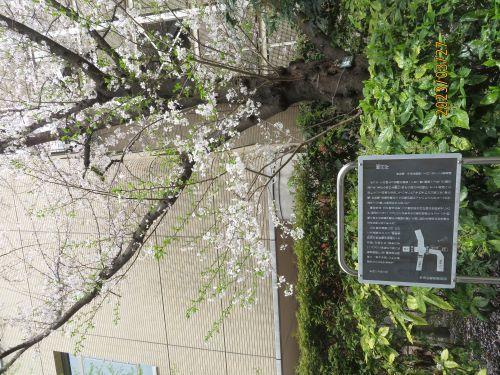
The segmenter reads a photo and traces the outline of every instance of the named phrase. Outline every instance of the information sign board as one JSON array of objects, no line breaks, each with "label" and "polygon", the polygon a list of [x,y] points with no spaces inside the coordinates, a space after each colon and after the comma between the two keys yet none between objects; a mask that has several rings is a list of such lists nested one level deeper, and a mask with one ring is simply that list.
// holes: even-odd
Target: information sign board
[{"label": "information sign board", "polygon": [[359,260],[358,275],[359,281],[364,283],[451,288],[455,285],[458,219],[460,188],[461,154],[421,154],[410,155],[363,156],[358,159],[359,218]]}]

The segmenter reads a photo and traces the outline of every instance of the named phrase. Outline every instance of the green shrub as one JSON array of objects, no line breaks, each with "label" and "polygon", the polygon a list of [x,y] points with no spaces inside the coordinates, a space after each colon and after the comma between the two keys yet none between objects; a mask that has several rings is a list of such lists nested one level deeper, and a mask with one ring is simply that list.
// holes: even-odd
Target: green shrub
[{"label": "green shrub", "polygon": [[[357,29],[361,36],[367,35],[367,43],[364,49],[368,59],[371,78],[364,83],[364,98],[360,103],[363,113],[360,124],[350,124],[345,129],[332,132],[308,147],[296,175],[298,224],[305,230],[305,238],[297,243],[299,278],[297,289],[299,304],[299,341],[301,356],[298,372],[302,374],[427,373],[439,372],[476,373],[479,364],[471,360],[466,350],[455,355],[456,363],[438,351],[431,365],[417,370],[415,366],[422,362],[418,357],[402,355],[402,348],[414,341],[413,327],[427,324],[428,313],[454,309],[464,314],[484,318],[491,309],[490,301],[497,295],[492,287],[459,284],[455,289],[446,291],[360,284],[353,278],[340,274],[335,254],[335,175],[344,161],[356,159],[356,155],[459,152],[466,156],[500,155],[500,147],[498,139],[499,123],[498,80],[500,63],[494,42],[498,39],[498,24],[493,1],[421,0],[375,1],[359,0],[341,2],[340,9],[346,12],[350,25],[343,25],[343,30]],[[500,236],[498,228],[500,208],[498,188],[500,184],[500,167],[465,166],[463,173],[460,212],[458,275],[487,275],[498,269],[500,253]],[[435,105],[435,41],[445,42],[447,49],[447,82],[449,110],[448,116],[437,116]],[[351,188],[346,201],[346,243],[354,265],[357,259],[357,229],[356,190]],[[304,109],[299,122],[307,138],[323,130],[311,126],[334,115],[329,107],[315,105]],[[347,183],[354,187],[356,180],[352,175]],[[331,25],[324,30],[340,30]],[[331,40],[343,39],[337,33]]]}]

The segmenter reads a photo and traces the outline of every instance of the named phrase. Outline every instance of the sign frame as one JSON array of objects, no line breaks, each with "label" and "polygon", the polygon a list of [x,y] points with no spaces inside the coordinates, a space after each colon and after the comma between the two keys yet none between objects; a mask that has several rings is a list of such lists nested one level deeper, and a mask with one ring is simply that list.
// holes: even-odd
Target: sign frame
[{"label": "sign frame", "polygon": [[[345,273],[351,276],[357,276],[357,270],[353,269],[350,264],[348,264],[345,258],[345,237],[344,206],[344,194],[345,188],[344,184],[345,178],[348,172],[356,168],[358,163],[351,161],[342,166],[337,175],[337,257],[337,261],[341,270]],[[483,284],[500,285],[500,277],[482,276],[456,275],[456,283]],[[490,156],[486,157],[462,157],[462,165],[466,164],[479,165],[496,165],[500,164],[500,156]]]},{"label": "sign frame", "polygon": [[[458,240],[458,220],[460,197],[461,165],[462,159],[462,155],[458,153],[447,153],[445,154],[416,154],[384,155],[374,155],[360,156],[358,159],[358,274],[358,282],[366,284],[393,285],[404,286],[434,287],[443,288],[454,288],[456,280],[457,238]],[[364,169],[363,166],[364,161],[405,160],[415,160],[450,159],[455,160],[456,166],[456,173],[454,187],[454,200],[453,205],[454,211],[452,220],[453,224],[451,254],[452,252],[452,259],[450,279],[449,283],[418,282],[410,281],[395,281],[385,280],[365,279],[363,273],[363,257],[364,229],[363,223],[364,219],[364,199],[363,195],[364,187],[363,173]]]}]

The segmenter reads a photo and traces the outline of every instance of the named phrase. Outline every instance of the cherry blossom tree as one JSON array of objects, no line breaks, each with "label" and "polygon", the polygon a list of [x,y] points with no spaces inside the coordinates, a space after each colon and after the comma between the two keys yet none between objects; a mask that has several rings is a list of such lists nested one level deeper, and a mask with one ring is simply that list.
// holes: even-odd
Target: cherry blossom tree
[{"label": "cherry blossom tree", "polygon": [[[73,319],[92,303],[95,307],[109,295],[142,250],[161,259],[163,246],[149,248],[145,245],[150,235],[183,195],[195,192],[198,197],[208,194],[203,188],[221,178],[233,197],[227,207],[218,210],[218,225],[206,230],[202,238],[210,249],[218,249],[224,277],[214,280],[214,271],[204,274],[204,286],[189,312],[194,313],[201,301],[231,293],[231,305],[248,305],[255,300],[255,282],[270,275],[272,267],[269,254],[261,240],[259,214],[264,208],[263,191],[277,174],[265,168],[284,155],[294,155],[311,140],[293,142],[280,125],[265,121],[296,103],[315,100],[327,101],[336,107],[343,125],[359,116],[357,103],[362,94],[362,81],[368,77],[366,60],[332,46],[301,3],[294,4],[291,18],[296,28],[322,53],[323,59],[309,62],[297,60],[286,66],[274,66],[262,51],[260,30],[254,21],[259,14],[278,10],[273,3],[260,4],[259,9],[250,1],[212,2],[178,11],[170,9],[167,2],[156,1],[146,16],[125,1],[115,0],[58,1],[54,0],[2,0],[0,7],[1,98],[0,103],[0,175],[3,182],[30,177],[32,191],[46,191],[45,212],[49,212],[64,230],[70,216],[80,210],[95,211],[97,206],[109,208],[106,223],[97,239],[69,247],[61,247],[51,254],[45,281],[46,294],[53,298],[19,317],[17,324],[26,326],[26,340],[0,352],[5,371],[24,352]],[[165,175],[130,182],[126,164],[127,158],[137,147],[162,160]],[[270,128],[282,135],[278,146],[270,139],[244,155],[231,151],[242,133],[254,127],[265,138]],[[173,18],[174,32],[154,29],[152,20],[166,12]],[[186,220],[209,214],[199,198],[194,200],[193,210]],[[59,162],[53,152],[56,145],[63,145],[68,157],[65,163]],[[300,230],[287,230],[293,236],[300,236]],[[7,278],[7,271],[1,268],[2,278]],[[258,167],[253,167],[257,158],[261,161]],[[281,221],[272,214],[277,226]],[[206,37],[199,38],[201,28]]]}]

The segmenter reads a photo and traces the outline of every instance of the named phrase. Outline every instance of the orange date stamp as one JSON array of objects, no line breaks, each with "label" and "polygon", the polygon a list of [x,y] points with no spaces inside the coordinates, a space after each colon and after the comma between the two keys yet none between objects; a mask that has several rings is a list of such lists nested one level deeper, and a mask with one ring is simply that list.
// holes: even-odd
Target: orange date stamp
[{"label": "orange date stamp", "polygon": [[435,99],[436,113],[439,116],[447,116],[448,114],[448,84],[446,80],[448,76],[448,67],[447,60],[448,52],[447,45],[443,42],[435,42],[435,61],[436,63],[434,71],[435,73],[435,90],[434,88],[435,96],[434,94]]}]

